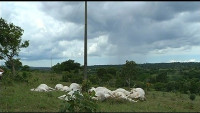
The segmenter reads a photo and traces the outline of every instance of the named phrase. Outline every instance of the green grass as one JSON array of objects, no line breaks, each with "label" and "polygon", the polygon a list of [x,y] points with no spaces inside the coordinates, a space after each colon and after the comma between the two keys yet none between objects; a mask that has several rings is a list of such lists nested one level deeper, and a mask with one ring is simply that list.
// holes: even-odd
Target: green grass
[{"label": "green grass", "polygon": [[[56,97],[58,97],[66,93],[64,92],[59,91],[45,92],[31,92],[30,89],[32,88],[36,88],[39,84],[44,83],[48,85],[49,86],[54,88],[56,84],[61,83],[64,85],[69,85],[71,83],[61,82],[60,83],[61,75],[54,74],[48,73],[32,72],[33,77],[31,79],[28,83],[18,83],[16,82],[12,85],[3,85],[1,81],[0,84],[0,112],[40,112],[38,111],[45,112],[58,112],[60,108],[63,103],[64,102]],[[142,102],[142,101],[135,103],[124,101],[107,100],[103,102],[98,102],[99,107],[98,111],[105,112],[196,112],[200,111],[200,96],[196,96],[196,98],[193,102],[189,99],[188,95],[184,94],[168,92],[152,91],[148,91],[146,95],[147,100]]]}]

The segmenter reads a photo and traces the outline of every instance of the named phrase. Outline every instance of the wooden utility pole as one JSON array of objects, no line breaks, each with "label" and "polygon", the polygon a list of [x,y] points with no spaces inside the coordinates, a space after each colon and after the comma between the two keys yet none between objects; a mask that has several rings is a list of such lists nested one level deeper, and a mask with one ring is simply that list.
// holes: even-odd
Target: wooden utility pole
[{"label": "wooden utility pole", "polygon": [[85,1],[85,30],[84,34],[85,32],[84,37],[84,80],[87,80],[87,1]]}]

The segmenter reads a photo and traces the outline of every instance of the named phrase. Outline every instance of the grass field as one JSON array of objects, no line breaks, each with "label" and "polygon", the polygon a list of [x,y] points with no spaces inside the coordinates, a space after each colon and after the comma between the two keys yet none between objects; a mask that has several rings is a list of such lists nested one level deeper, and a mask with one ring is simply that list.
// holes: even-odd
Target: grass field
[{"label": "grass field", "polygon": [[[58,99],[57,97],[62,95],[66,93],[64,92],[59,91],[45,92],[31,92],[30,89],[33,88],[37,87],[39,84],[44,83],[51,87],[53,87],[58,83],[62,83],[64,85],[68,85],[71,83],[61,82],[60,82],[61,76],[54,74],[37,72],[33,72],[32,74],[33,76],[29,82],[30,83],[15,83],[8,85],[3,85],[1,81],[0,84],[0,112],[54,112],[58,112],[60,108],[63,103],[63,101]],[[200,110],[200,96],[196,96],[196,100],[192,101],[188,98],[188,95],[184,94],[168,92],[151,91],[147,91],[149,92],[146,92],[146,96],[147,100],[142,102],[143,101],[140,101],[136,103],[132,103],[125,101],[119,101],[107,100],[102,102],[98,102],[98,111],[105,112],[199,112]]]}]

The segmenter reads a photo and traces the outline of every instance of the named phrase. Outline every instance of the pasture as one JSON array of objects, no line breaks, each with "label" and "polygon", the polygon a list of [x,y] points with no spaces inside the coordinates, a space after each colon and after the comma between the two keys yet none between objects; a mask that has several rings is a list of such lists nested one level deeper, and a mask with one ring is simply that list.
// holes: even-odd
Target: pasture
[{"label": "pasture", "polygon": [[[47,72],[31,72],[33,76],[28,82],[20,83],[22,82],[14,82],[10,84],[6,84],[5,86],[1,80],[0,85],[0,112],[58,112],[60,108],[63,103],[63,101],[58,99],[58,97],[66,93],[61,91],[43,92],[31,92],[30,89],[32,88],[36,88],[39,84],[44,83],[48,85],[49,86],[54,88],[56,84],[60,83],[64,85],[68,85],[71,83],[64,82],[60,82],[61,76]],[[98,102],[98,110],[96,111],[103,112],[196,112],[200,111],[200,96],[198,95],[197,95],[195,100],[193,101],[190,100],[187,94],[176,93],[170,92],[152,91],[149,91],[147,92],[146,93],[146,101],[140,101],[136,103],[131,103],[127,101],[106,100],[102,102]],[[111,89],[115,89],[117,88],[113,88]]]}]

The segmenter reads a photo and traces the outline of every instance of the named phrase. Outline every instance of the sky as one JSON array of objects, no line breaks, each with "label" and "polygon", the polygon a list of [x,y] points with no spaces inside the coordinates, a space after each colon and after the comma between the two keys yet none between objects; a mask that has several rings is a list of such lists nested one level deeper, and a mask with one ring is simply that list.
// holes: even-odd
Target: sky
[{"label": "sky", "polygon": [[[88,40],[88,65],[107,65],[124,64],[127,60],[131,60],[137,63],[157,63],[180,62],[200,62],[200,56],[200,2],[188,2],[145,2],[133,1],[131,2],[87,2],[87,6]],[[84,1],[80,2],[65,1],[43,2],[18,2],[0,1],[0,16],[8,22],[21,27],[21,28],[25,30],[21,40],[29,40],[29,48],[21,49],[19,57],[24,65],[39,67],[49,67],[58,63],[71,59],[83,65],[84,61],[84,13],[85,13],[84,9],[85,5]],[[1,59],[0,65],[4,64]]]}]

